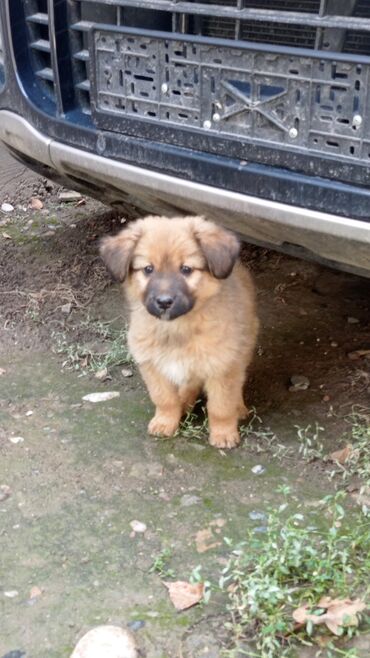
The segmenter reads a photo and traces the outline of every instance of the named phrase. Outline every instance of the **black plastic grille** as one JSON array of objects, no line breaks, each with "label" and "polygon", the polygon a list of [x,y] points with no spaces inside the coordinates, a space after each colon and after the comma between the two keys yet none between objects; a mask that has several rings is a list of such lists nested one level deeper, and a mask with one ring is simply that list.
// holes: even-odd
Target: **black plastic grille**
[{"label": "black plastic grille", "polygon": [[[90,114],[90,70],[88,36],[89,25],[93,18],[91,5],[86,7],[81,2],[72,2],[70,9],[70,26],[71,24],[70,36],[71,52],[73,63],[72,69],[73,73],[73,83],[75,95],[78,102],[79,106],[85,114]],[[91,15],[86,15],[89,10]]]},{"label": "black plastic grille", "polygon": [[[53,101],[48,112],[66,117],[75,123],[141,137],[143,124],[148,138],[165,142],[166,133],[177,136],[170,126],[185,127],[191,135],[201,134],[205,150],[213,148],[217,137],[271,145],[368,161],[370,157],[370,105],[367,88],[370,71],[370,0],[236,0],[38,0],[11,0],[11,7],[22,7],[33,73],[45,96]],[[18,47],[19,68],[22,72],[24,47]],[[22,78],[29,79],[26,66]],[[50,33],[56,36],[50,43]],[[18,19],[19,9],[13,16]]]},{"label": "black plastic grille", "polygon": [[[130,0],[125,3],[103,2],[92,2],[88,0],[75,0],[71,3],[75,8],[73,12],[75,16],[73,29],[82,33],[87,31],[92,23],[116,25],[176,32],[208,38],[228,39],[270,44],[280,46],[314,49],[370,56],[370,43],[367,37],[370,27],[365,30],[361,30],[361,20],[348,29],[349,21],[345,18],[350,16],[360,19],[370,19],[370,3],[366,0],[342,2],[337,4],[335,0],[193,0],[179,3],[169,0]],[[80,34],[81,49],[86,57],[86,35]],[[86,65],[86,77],[88,81],[88,65]],[[198,11],[191,12],[192,4]],[[209,7],[208,13],[201,6]],[[225,10],[229,10],[229,15],[225,15]],[[176,10],[177,6],[185,11]],[[79,73],[83,78],[83,70]],[[340,25],[336,19],[341,19]]]},{"label": "black plastic grille", "polygon": [[3,38],[1,20],[0,18],[0,92],[4,86],[5,78],[4,55],[3,46]]},{"label": "black plastic grille", "polygon": [[320,0],[301,0],[297,2],[297,0],[277,0],[273,2],[270,0],[240,0],[238,3],[238,0],[200,0],[200,4],[218,5],[245,8],[263,9],[279,11],[296,11],[308,13],[318,13],[320,9]]},{"label": "black plastic grille", "polygon": [[49,32],[49,22],[47,0],[27,0],[24,4],[28,39],[31,62],[33,70],[40,86],[44,92],[51,100],[55,101],[55,86],[54,73],[51,58],[51,52]]},{"label": "black plastic grille", "polygon": [[355,8],[354,15],[358,17],[369,18],[370,18],[370,5],[369,0],[358,0]]}]

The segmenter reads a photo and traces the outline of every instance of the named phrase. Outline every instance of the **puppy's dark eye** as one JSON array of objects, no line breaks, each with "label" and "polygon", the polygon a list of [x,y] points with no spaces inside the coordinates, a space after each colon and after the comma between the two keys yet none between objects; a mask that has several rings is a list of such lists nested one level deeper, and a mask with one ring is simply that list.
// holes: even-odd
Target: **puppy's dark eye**
[{"label": "puppy's dark eye", "polygon": [[180,267],[180,271],[184,276],[188,276],[193,272],[193,268],[190,267],[185,265],[183,265]]},{"label": "puppy's dark eye", "polygon": [[149,276],[153,272],[154,268],[152,265],[148,265],[143,268],[143,270],[145,275]]}]

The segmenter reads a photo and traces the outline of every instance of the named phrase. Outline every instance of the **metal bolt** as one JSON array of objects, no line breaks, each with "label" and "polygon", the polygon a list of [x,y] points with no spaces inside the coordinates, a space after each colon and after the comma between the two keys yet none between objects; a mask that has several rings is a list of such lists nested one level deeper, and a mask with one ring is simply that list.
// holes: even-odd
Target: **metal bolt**
[{"label": "metal bolt", "polygon": [[206,129],[210,129],[212,125],[212,124],[210,120],[205,120],[203,123],[203,127]]},{"label": "metal bolt", "polygon": [[162,93],[167,93],[168,91],[168,85],[167,83],[163,83],[161,86],[161,89]]},{"label": "metal bolt", "polygon": [[354,115],[353,120],[353,125],[356,127],[360,127],[363,121],[363,119],[361,115],[357,114],[358,115]]},{"label": "metal bolt", "polygon": [[219,122],[221,119],[221,117],[219,113],[214,113],[212,117],[213,121],[215,122]]},{"label": "metal bolt", "polygon": [[296,128],[292,127],[289,131],[289,137],[293,139],[295,139],[298,135],[298,130]]},{"label": "metal bolt", "polygon": [[97,138],[97,149],[98,153],[103,154],[106,148],[106,141],[104,136],[100,133]]}]

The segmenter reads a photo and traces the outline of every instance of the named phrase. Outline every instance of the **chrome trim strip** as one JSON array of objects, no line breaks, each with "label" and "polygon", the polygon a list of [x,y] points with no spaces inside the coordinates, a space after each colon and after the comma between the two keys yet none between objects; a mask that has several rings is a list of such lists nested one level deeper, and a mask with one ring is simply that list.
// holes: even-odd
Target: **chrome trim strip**
[{"label": "chrome trim strip", "polygon": [[42,163],[54,168],[54,166],[50,158],[49,149],[52,139],[43,135],[38,131],[28,122],[18,115],[6,110],[0,110],[0,139],[6,144],[20,152]]}]

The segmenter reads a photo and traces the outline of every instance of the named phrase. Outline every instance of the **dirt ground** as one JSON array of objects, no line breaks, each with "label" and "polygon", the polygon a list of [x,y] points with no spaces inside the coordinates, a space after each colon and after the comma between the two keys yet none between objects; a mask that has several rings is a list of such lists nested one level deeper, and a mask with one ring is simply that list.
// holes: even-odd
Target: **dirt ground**
[{"label": "dirt ground", "polygon": [[[153,409],[133,363],[125,366],[134,372],[122,374],[122,364],[108,367],[109,380],[99,381],[89,369],[91,354],[105,354],[110,339],[101,331],[102,323],[118,332],[125,327],[125,314],[120,291],[111,281],[97,255],[97,240],[103,235],[119,230],[125,219],[89,198],[63,205],[58,199],[59,187],[32,175],[2,154],[0,201],[12,203],[14,212],[0,214],[0,484],[10,487],[1,501],[0,652],[1,658],[66,658],[83,632],[101,623],[113,623],[133,629],[143,656],[150,658],[218,658],[226,640],[225,603],[221,596],[181,614],[174,612],[161,579],[150,567],[165,548],[171,552],[170,567],[184,581],[199,564],[208,579],[216,578],[224,564],[227,551],[222,538],[242,539],[255,516],[279,500],[278,485],[290,484],[292,509],[303,503],[309,516],[320,498],[337,487],[332,465],[322,457],[347,444],[352,410],[369,407],[370,378],[369,281],[250,246],[243,248],[243,262],[251,269],[256,283],[262,329],[246,395],[248,402],[260,419],[240,449],[227,453],[210,448],[203,439],[181,436],[172,440],[149,439],[145,429]],[[119,397],[96,405],[81,400],[84,395],[99,391],[119,391]],[[208,528],[214,538],[211,550],[197,551],[196,532]],[[304,376],[306,389],[292,390],[291,376]],[[369,640],[361,636],[358,644],[361,656],[369,655]],[[146,525],[146,532],[133,532],[131,524],[135,519]],[[33,195],[43,202],[36,211],[28,206]],[[356,492],[356,479],[350,482],[350,492]],[[315,655],[304,648],[299,656]],[[311,439],[320,425],[319,439]]]}]

